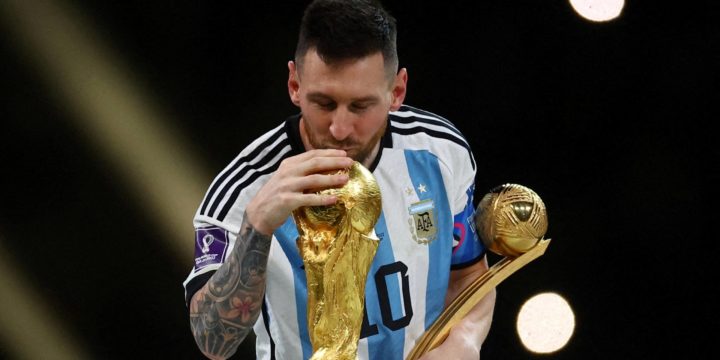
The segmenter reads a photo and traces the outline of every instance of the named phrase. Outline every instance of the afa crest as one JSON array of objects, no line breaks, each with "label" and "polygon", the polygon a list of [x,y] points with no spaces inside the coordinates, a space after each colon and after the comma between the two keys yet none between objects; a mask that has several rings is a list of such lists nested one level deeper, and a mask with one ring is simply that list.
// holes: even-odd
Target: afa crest
[{"label": "afa crest", "polygon": [[428,244],[437,238],[437,221],[434,204],[433,200],[428,199],[412,204],[408,209],[410,217],[408,222],[413,239],[420,244]]}]

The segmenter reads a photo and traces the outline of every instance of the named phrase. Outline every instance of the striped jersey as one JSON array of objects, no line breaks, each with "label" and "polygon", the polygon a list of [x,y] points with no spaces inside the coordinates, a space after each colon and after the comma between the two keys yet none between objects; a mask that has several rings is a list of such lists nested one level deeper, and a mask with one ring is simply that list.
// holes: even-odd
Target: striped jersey
[{"label": "striped jersey", "polygon": [[[365,294],[365,311],[359,348],[359,359],[404,359],[412,349],[416,341],[443,311],[450,270],[475,264],[485,255],[485,249],[475,233],[473,197],[476,166],[469,144],[455,126],[446,119],[419,109],[404,105],[397,111],[389,113],[387,130],[381,140],[380,151],[369,169],[376,178],[382,196],[382,212],[374,230],[380,243],[367,278]],[[295,115],[251,143],[214,179],[194,218],[196,233],[195,265],[184,283],[187,302],[221,265],[232,249],[242,222],[245,207],[284,159],[304,151],[299,132],[300,115]],[[257,359],[308,359],[312,354],[307,322],[307,289],[303,263],[296,245],[298,230],[290,216],[285,223],[274,232],[268,260],[266,289],[261,315],[254,327]]]}]

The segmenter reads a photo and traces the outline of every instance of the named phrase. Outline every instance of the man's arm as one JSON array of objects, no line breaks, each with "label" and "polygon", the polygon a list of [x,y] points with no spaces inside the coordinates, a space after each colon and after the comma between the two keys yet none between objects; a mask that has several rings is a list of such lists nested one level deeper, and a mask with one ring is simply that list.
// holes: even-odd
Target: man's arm
[{"label": "man's arm", "polygon": [[250,225],[246,215],[233,250],[227,260],[200,290],[192,298],[190,304],[190,320],[192,333],[199,348],[210,359],[224,359],[234,354],[237,348],[252,328],[260,313],[265,289],[266,269],[271,240],[271,236],[259,233]]},{"label": "man's arm", "polygon": [[[440,346],[424,355],[421,360],[446,359],[469,359],[478,360],[481,346],[489,332],[492,320],[496,295],[495,288],[476,304],[465,317],[452,328],[447,338]],[[467,286],[489,269],[486,256],[484,259],[466,268],[451,271],[448,289],[445,302],[447,307]]]},{"label": "man's arm", "polygon": [[272,233],[290,216],[293,210],[302,206],[314,206],[333,205],[337,200],[336,196],[318,194],[307,189],[320,189],[343,186],[348,180],[347,174],[327,174],[328,171],[349,168],[354,161],[346,156],[346,151],[326,149],[310,151],[285,159],[267,182],[247,205],[240,230],[233,250],[226,261],[199,291],[193,295],[190,304],[190,317],[191,329],[196,342],[202,352],[211,359],[224,359],[232,355],[251,329],[260,314],[265,290],[267,265]]}]

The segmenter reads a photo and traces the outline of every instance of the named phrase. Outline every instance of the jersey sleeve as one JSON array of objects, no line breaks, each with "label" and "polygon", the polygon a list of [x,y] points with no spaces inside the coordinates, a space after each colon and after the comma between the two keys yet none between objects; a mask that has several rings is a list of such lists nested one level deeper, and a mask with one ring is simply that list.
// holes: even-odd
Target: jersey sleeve
[{"label": "jersey sleeve", "polygon": [[454,215],[454,229],[453,234],[454,242],[451,263],[453,269],[459,269],[473,264],[480,260],[485,254],[486,250],[484,245],[478,236],[475,226],[475,210],[473,201],[474,191],[474,183],[465,191],[465,205],[462,210]]},{"label": "jersey sleeve", "polygon": [[185,299],[188,304],[193,295],[207,282],[212,275],[226,260],[233,248],[244,217],[246,206],[264,184],[281,162],[292,150],[283,123],[255,140],[238,154],[215,178],[211,184],[193,219],[194,231],[194,248],[193,265],[189,275],[183,283],[185,290]]},{"label": "jersey sleeve", "polygon": [[458,146],[448,147],[448,153],[444,153],[450,174],[450,188],[449,199],[453,215],[454,226],[453,231],[453,246],[451,262],[452,269],[457,269],[472,265],[483,258],[486,252],[486,248],[477,234],[475,224],[475,212],[474,201],[476,166],[474,157],[468,143],[463,137],[463,146]]},{"label": "jersey sleeve", "polygon": [[209,279],[216,270],[224,263],[233,247],[237,236],[236,234],[221,226],[200,222],[196,222],[194,234],[194,264],[190,273],[184,283],[186,304],[189,304],[191,298]]}]

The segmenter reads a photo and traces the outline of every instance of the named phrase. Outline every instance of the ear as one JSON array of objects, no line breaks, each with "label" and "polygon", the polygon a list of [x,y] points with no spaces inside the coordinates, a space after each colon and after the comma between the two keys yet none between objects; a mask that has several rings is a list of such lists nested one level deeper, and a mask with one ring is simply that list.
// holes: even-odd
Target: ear
[{"label": "ear", "polygon": [[406,68],[401,68],[398,73],[395,77],[393,86],[392,91],[392,101],[390,109],[392,111],[397,111],[403,103],[406,95],[407,87],[408,74]]},{"label": "ear", "polygon": [[289,61],[288,64],[289,73],[288,82],[288,89],[290,98],[293,104],[299,107],[300,103],[299,87],[300,87],[296,64],[292,61]]}]

